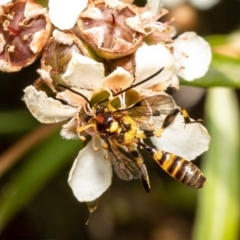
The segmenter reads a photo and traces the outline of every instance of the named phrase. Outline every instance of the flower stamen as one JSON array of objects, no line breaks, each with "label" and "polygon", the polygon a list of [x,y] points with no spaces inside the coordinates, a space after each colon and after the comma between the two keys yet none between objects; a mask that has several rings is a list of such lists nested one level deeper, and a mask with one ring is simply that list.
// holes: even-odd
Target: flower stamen
[{"label": "flower stamen", "polygon": [[92,138],[92,143],[93,149],[95,152],[99,151],[99,147],[97,146],[96,145],[96,138],[94,135]]}]

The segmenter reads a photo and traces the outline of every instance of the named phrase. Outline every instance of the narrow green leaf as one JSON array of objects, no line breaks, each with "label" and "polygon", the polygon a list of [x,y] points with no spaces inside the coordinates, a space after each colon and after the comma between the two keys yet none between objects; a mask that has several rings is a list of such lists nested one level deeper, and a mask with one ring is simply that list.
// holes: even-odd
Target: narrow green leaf
[{"label": "narrow green leaf", "polygon": [[205,40],[209,42],[209,44],[213,47],[221,45],[225,45],[230,43],[234,41],[237,41],[239,38],[239,32],[233,32],[232,34],[226,35],[211,35],[206,37]]},{"label": "narrow green leaf", "polygon": [[36,119],[34,119],[28,110],[20,110],[16,111],[12,111],[0,112],[0,134],[8,134],[19,133],[28,131],[32,129],[39,124]]},{"label": "narrow green leaf", "polygon": [[196,218],[196,223],[193,234],[193,240],[236,240],[238,239],[237,235],[239,230],[239,170],[240,168],[239,163],[240,155],[239,151],[240,141],[240,128],[239,109],[235,92],[233,90],[224,88],[215,88],[209,90],[206,103],[206,123],[212,139],[211,140],[210,148],[204,158],[204,163],[202,169],[207,178],[207,182],[204,188],[199,195],[199,206]]},{"label": "narrow green leaf", "polygon": [[[37,149],[33,153],[33,154],[24,159],[25,163],[15,176],[2,189],[0,196],[0,230],[2,230],[13,216],[37,194],[49,181],[52,178],[69,162],[73,161],[79,150],[81,149],[82,145],[79,141],[69,141],[61,139],[58,131],[52,135]],[[67,185],[67,178],[66,183]]]}]

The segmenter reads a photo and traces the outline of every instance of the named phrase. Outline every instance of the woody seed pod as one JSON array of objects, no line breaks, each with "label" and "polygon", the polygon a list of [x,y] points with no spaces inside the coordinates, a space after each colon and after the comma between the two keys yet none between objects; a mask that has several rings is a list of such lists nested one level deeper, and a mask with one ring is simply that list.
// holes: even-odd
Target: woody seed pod
[{"label": "woody seed pod", "polygon": [[14,3],[10,3],[2,6],[0,6],[0,70],[8,72],[13,72],[18,71],[34,62],[38,55],[44,47],[46,42],[50,35],[51,31],[51,24],[45,9],[40,5],[36,3],[32,0],[18,0]]},{"label": "woody seed pod", "polygon": [[78,26],[82,37],[94,50],[98,55],[104,58],[108,59],[112,59],[122,57],[130,54],[136,51],[136,50],[141,44],[145,35],[145,32],[143,28],[139,13],[136,10],[133,5],[126,4],[118,0],[99,0],[93,2],[82,12],[78,21]]}]

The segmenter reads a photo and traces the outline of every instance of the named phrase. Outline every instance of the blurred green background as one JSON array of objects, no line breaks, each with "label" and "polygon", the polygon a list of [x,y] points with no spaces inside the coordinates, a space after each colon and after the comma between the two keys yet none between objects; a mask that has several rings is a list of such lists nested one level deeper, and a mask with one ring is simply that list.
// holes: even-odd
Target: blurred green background
[{"label": "blurred green background", "polygon": [[[32,83],[38,77],[36,70],[40,65],[39,61],[17,73],[0,73],[1,86],[0,93],[0,239],[60,239],[119,240],[126,239],[145,240],[239,240],[239,177],[240,146],[239,142],[240,128],[239,112],[240,64],[240,33],[238,32],[240,24],[240,1],[223,0],[210,8],[202,10],[184,1],[175,5],[168,7],[170,14],[166,16],[166,21],[175,15],[176,24],[179,33],[190,30],[196,31],[200,35],[207,37],[213,47],[214,55],[210,70],[206,77],[190,84],[206,88],[187,87],[183,86],[174,96],[178,104],[187,109],[191,117],[197,119],[201,118],[208,129],[212,138],[210,150],[202,157],[193,162],[200,167],[207,177],[207,183],[203,190],[196,190],[182,185],[165,174],[154,161],[145,161],[149,171],[152,188],[150,194],[145,192],[139,180],[127,182],[120,180],[114,175],[112,185],[101,198],[98,209],[92,214],[89,224],[85,225],[89,215],[86,206],[75,199],[67,182],[68,174],[74,159],[81,147],[81,142],[73,140],[69,141],[61,139],[59,132],[61,125],[41,125],[32,117],[21,99],[23,95],[23,89]],[[216,86],[225,86],[220,89]],[[184,85],[189,84],[183,81]]]}]

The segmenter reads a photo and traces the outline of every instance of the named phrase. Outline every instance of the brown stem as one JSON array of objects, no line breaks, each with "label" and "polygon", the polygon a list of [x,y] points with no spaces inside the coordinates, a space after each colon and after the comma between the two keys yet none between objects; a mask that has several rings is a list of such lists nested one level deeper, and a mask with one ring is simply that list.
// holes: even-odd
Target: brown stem
[{"label": "brown stem", "polygon": [[30,149],[40,141],[46,138],[60,126],[59,124],[52,124],[50,125],[41,125],[31,132],[25,136],[7,150],[1,155],[0,156],[0,177],[12,166],[19,160],[20,160],[23,155]]}]

